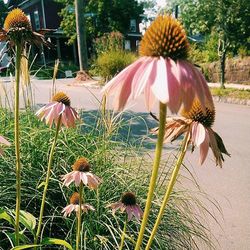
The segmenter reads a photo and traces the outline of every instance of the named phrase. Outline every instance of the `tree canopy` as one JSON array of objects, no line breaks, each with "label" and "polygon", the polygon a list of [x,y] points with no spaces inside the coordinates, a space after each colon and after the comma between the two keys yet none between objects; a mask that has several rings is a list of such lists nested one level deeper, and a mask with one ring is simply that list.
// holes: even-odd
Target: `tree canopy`
[{"label": "tree canopy", "polygon": [[214,30],[218,33],[221,39],[225,42],[232,48],[236,48],[243,45],[248,47],[250,49],[249,45],[250,29],[250,0],[191,0],[177,0],[172,2],[179,5],[181,13],[181,18],[185,26],[190,33],[210,34]]},{"label": "tree canopy", "polygon": [[[139,3],[135,0],[88,0],[86,2],[85,15],[87,34],[88,38],[96,37],[108,32],[114,31],[118,31],[124,34],[129,30],[130,19],[137,19],[143,12],[143,4]],[[55,0],[58,2],[63,3],[65,7],[61,11],[60,15],[61,15],[63,19],[61,23],[61,27],[69,38],[72,43],[75,39],[75,18],[73,9],[74,9],[74,0]]]}]

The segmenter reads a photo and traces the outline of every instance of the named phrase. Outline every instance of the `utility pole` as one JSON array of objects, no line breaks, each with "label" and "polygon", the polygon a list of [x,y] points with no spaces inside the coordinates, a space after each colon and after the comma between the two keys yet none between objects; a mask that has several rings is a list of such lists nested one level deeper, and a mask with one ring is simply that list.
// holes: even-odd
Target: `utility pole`
[{"label": "utility pole", "polygon": [[76,26],[77,35],[78,53],[80,70],[81,72],[87,69],[88,65],[87,58],[87,51],[86,36],[86,32],[84,14],[85,10],[86,0],[75,0],[75,6]]}]

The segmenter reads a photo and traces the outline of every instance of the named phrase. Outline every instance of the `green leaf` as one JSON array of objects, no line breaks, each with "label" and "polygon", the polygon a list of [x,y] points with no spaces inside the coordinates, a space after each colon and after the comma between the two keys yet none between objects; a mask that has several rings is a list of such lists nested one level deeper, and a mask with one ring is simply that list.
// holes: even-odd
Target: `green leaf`
[{"label": "green leaf", "polygon": [[14,226],[15,224],[13,219],[4,209],[0,208],[0,221],[2,219],[7,221],[12,225]]},{"label": "green leaf", "polygon": [[12,250],[16,250],[29,249],[30,248],[42,246],[43,245],[32,244],[34,245],[29,245],[17,246],[11,249]]},{"label": "green leaf", "polygon": [[40,243],[43,245],[61,245],[67,247],[68,249],[73,250],[72,246],[70,244],[63,240],[54,238],[46,238]]},{"label": "green leaf", "polygon": [[34,234],[35,233],[34,230],[36,226],[36,219],[31,213],[21,210],[20,213],[20,223],[24,225],[30,232]]}]

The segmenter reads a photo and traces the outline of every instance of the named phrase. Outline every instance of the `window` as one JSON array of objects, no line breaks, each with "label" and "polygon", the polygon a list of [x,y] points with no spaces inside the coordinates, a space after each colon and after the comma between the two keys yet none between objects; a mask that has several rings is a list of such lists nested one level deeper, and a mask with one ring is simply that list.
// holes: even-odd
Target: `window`
[{"label": "window", "polygon": [[34,17],[35,25],[35,29],[38,30],[40,29],[40,24],[39,13],[37,9],[35,12],[34,10]]},{"label": "window", "polygon": [[130,31],[132,32],[136,32],[136,20],[135,19],[131,19],[130,22]]}]

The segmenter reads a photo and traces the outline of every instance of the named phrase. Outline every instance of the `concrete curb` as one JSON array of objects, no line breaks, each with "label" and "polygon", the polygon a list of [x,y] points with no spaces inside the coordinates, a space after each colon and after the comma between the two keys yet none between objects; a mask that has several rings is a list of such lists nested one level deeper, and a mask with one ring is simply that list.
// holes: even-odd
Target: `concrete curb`
[{"label": "concrete curb", "polygon": [[245,105],[250,106],[250,100],[248,99],[241,99],[237,98],[225,97],[217,96],[213,96],[213,100],[216,102],[230,103],[233,104]]}]

